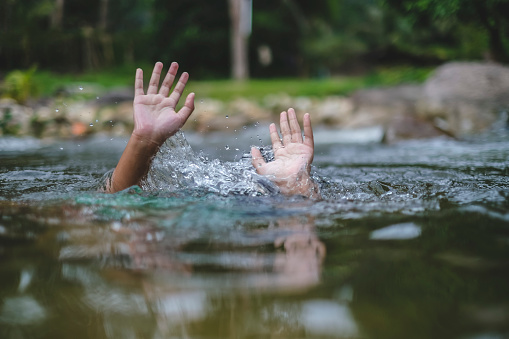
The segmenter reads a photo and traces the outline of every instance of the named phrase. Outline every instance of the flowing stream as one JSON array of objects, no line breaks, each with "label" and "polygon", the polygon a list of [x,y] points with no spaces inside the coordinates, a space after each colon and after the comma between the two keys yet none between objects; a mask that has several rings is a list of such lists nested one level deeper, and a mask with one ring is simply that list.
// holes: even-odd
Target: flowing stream
[{"label": "flowing stream", "polygon": [[[325,199],[317,201],[279,195],[276,187],[255,173],[247,153],[250,145],[267,145],[266,125],[224,135],[179,134],[171,138],[160,151],[142,188],[134,187],[112,195],[99,191],[106,174],[116,165],[127,139],[101,136],[87,139],[48,142],[34,139],[0,138],[0,338],[470,338],[508,338],[509,332],[509,134],[504,130],[464,140],[441,139],[410,141],[388,146],[349,136],[330,139],[331,131],[316,131],[317,144],[313,171]],[[270,147],[263,150],[270,159]]]}]

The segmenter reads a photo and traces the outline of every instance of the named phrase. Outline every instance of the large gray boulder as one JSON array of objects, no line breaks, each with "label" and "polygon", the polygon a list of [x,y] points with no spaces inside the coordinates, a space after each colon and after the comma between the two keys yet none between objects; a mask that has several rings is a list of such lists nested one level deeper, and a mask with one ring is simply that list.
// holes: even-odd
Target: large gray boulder
[{"label": "large gray boulder", "polygon": [[385,126],[396,117],[415,115],[415,106],[422,93],[422,85],[417,85],[410,84],[384,88],[374,88],[364,89],[357,91],[352,95],[352,99],[354,108],[352,116],[349,121],[344,124],[344,127],[351,128],[359,128],[377,125]]},{"label": "large gray boulder", "polygon": [[354,105],[354,110],[351,119],[343,126],[347,128],[358,128],[376,125],[381,126],[384,131],[383,141],[386,143],[395,143],[404,140],[430,138],[448,135],[434,126],[433,123],[424,118],[418,117],[416,113],[416,103],[422,95],[422,85],[415,85],[409,84],[386,88],[376,88],[360,90],[353,94],[352,98]]},{"label": "large gray boulder", "polygon": [[417,104],[417,116],[432,122],[436,126],[445,131],[459,137],[489,130],[501,117],[508,116],[502,112],[509,109],[509,67],[490,63],[458,62],[452,62],[437,68],[433,75],[425,82],[422,92]]}]

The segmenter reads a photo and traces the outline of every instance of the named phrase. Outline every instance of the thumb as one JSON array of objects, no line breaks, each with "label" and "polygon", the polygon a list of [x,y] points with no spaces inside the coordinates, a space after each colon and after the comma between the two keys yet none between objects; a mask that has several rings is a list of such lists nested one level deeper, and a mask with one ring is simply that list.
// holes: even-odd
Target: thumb
[{"label": "thumb", "polygon": [[252,147],[251,150],[252,160],[252,164],[258,172],[258,168],[265,164],[266,162],[263,157],[259,149],[255,147]]}]

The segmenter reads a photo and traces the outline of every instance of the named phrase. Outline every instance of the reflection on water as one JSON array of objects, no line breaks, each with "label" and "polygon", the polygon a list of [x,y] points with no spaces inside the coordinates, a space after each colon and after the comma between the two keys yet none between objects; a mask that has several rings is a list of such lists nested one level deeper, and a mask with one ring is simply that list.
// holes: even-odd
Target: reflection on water
[{"label": "reflection on water", "polygon": [[[225,153],[224,143],[235,153],[237,139],[192,146],[203,151],[201,158],[190,152],[182,139],[173,140],[173,161],[164,149],[145,191],[134,188],[110,196],[97,191],[102,175],[114,166],[127,140],[94,139],[45,144],[34,140],[0,139],[0,337],[5,338],[438,338],[504,338],[509,336],[509,143],[506,136],[497,136],[465,141],[438,140],[411,142],[390,146],[367,144],[317,144],[316,170],[325,198],[322,202],[283,197],[270,191],[270,185],[251,173],[241,151],[232,156],[233,163],[211,160]],[[174,165],[188,169],[172,177]],[[247,151],[249,140],[237,147]],[[162,188],[163,181],[171,184],[172,190]]]}]

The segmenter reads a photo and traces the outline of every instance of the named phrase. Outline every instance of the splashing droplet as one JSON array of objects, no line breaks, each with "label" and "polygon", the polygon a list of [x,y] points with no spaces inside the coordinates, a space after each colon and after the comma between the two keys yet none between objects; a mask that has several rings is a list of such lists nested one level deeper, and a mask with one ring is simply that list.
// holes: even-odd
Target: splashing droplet
[{"label": "splashing droplet", "polygon": [[230,149],[229,145],[226,145],[225,148],[225,150],[229,150]]}]

